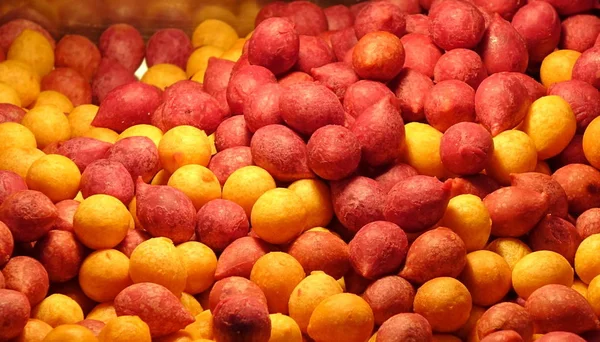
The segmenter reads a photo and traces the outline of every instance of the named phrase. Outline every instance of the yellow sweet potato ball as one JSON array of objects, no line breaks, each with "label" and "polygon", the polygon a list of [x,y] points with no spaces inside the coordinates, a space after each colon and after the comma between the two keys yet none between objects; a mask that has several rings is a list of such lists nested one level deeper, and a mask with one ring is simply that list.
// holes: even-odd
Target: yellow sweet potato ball
[{"label": "yellow sweet potato ball", "polygon": [[26,181],[29,189],[39,191],[43,193],[55,203],[64,200],[74,198],[79,190],[80,186],[81,174],[76,164],[68,158],[64,156],[55,154],[50,154],[40,158],[33,163],[29,169],[26,177]]},{"label": "yellow sweet potato ball", "polygon": [[532,140],[536,148],[538,159],[543,160],[556,156],[569,144],[576,132],[577,122],[574,114],[568,102],[559,96],[552,95],[542,97],[533,102],[529,108],[528,112],[523,121],[521,128]]},{"label": "yellow sweet potato ball", "polygon": [[574,263],[576,272],[579,278],[585,283],[589,284],[596,276],[600,275],[600,261],[598,257],[598,252],[600,249],[600,234],[594,234],[583,240],[577,249]]},{"label": "yellow sweet potato ball", "polygon": [[311,179],[304,179],[293,182],[288,188],[297,194],[302,201],[307,212],[307,217],[306,228],[322,227],[326,227],[330,222],[333,217],[333,208],[331,200],[330,190],[327,184],[321,180]]},{"label": "yellow sweet potato ball", "polygon": [[114,197],[102,194],[98,194],[89,197],[82,201],[75,213],[73,221],[73,225],[74,231],[78,239],[86,246],[92,249],[103,249],[112,248],[119,244],[125,237],[130,227],[130,222],[132,218],[127,208],[121,201]]},{"label": "yellow sweet potato ball", "polygon": [[454,197],[450,201],[439,226],[447,227],[454,231],[464,242],[467,251],[476,251],[484,248],[490,236],[492,222],[488,211],[482,200],[478,197],[470,194],[465,194]]},{"label": "yellow sweet potato ball", "polygon": [[276,188],[276,183],[272,176],[265,170],[257,166],[246,166],[234,171],[226,181],[223,188],[222,198],[236,203],[242,207],[246,211],[247,216],[251,216],[252,209],[256,201],[266,192]]},{"label": "yellow sweet potato ball", "polygon": [[415,296],[414,305],[414,312],[419,314],[428,320],[434,332],[451,332],[457,330],[468,321],[472,306],[472,300],[471,295],[466,287],[456,279],[448,277],[439,277],[428,281],[419,288]]},{"label": "yellow sweet potato ball", "polygon": [[588,289],[587,287],[586,297],[588,301],[592,307],[596,315],[600,317],[600,276],[595,276],[589,284]]},{"label": "yellow sweet potato ball", "polygon": [[0,63],[0,82],[10,85],[18,94],[22,107],[28,107],[33,103],[40,93],[40,77],[32,67],[25,63],[15,60],[7,60]]},{"label": "yellow sweet potato ball", "polygon": [[63,113],[67,114],[71,112],[74,108],[72,103],[67,96],[59,92],[51,90],[46,90],[39,93],[38,97],[34,103],[32,107],[34,108],[40,106],[49,105],[53,105],[60,109]]},{"label": "yellow sweet potato ball", "polygon": [[305,273],[302,267],[298,261],[287,253],[279,252],[271,252],[259,258],[254,265],[251,271],[250,280],[258,285],[264,293],[267,300],[270,313],[279,313],[288,314],[288,302],[294,289],[305,277]]},{"label": "yellow sweet potato ball", "polygon": [[193,33],[192,39],[192,43],[195,48],[208,45],[220,48],[224,50],[229,49],[236,41],[239,37],[235,29],[225,22],[217,19],[208,19],[205,20],[197,26]]},{"label": "yellow sweet potato ball", "polygon": [[176,170],[170,177],[167,184],[172,187],[180,190],[190,198],[196,210],[198,210],[205,204],[212,200],[221,198],[221,187],[219,181],[212,171],[203,166],[195,164],[188,164],[190,165],[185,165]]},{"label": "yellow sweet potato ball", "polygon": [[97,302],[105,302],[114,300],[117,294],[128,286],[132,284],[129,274],[129,260],[125,254],[113,249],[106,249],[93,252],[87,257],[82,264],[79,273],[79,283],[84,293],[90,298]]},{"label": "yellow sweet potato ball", "polygon": [[485,250],[480,250],[467,254],[467,262],[458,279],[466,286],[470,293],[474,304],[482,306],[490,306],[500,302],[511,289],[512,285],[511,278],[512,274],[508,263],[499,255],[493,252]]},{"label": "yellow sweet potato ball", "polygon": [[199,314],[195,316],[195,322],[187,326],[184,330],[190,334],[194,339],[207,339],[211,340],[214,338],[213,325],[213,318],[210,310],[205,310]]},{"label": "yellow sweet potato ball", "polygon": [[23,330],[20,335],[14,338],[11,342],[39,342],[43,341],[46,336],[53,330],[52,326],[40,320],[36,319],[29,319]]},{"label": "yellow sweet potato ball", "polygon": [[598,138],[600,135],[600,118],[595,118],[588,126],[584,132],[582,144],[583,144],[583,150],[586,158],[590,163],[592,165],[597,168],[600,168],[600,142]]},{"label": "yellow sweet potato ball", "polygon": [[571,287],[571,288],[575,290],[583,296],[587,298],[588,284],[585,283],[578,279],[575,279]]},{"label": "yellow sweet potato ball", "polygon": [[97,305],[90,311],[86,317],[86,319],[92,319],[107,323],[111,320],[117,317],[116,310],[112,301],[108,302],[104,302]]},{"label": "yellow sweet potato ball", "polygon": [[71,130],[68,118],[58,107],[51,105],[44,105],[33,108],[23,117],[22,124],[30,130],[35,136],[37,142],[37,146],[42,149],[52,143],[65,141],[71,138]]},{"label": "yellow sweet potato ball", "polygon": [[307,227],[307,213],[302,200],[294,191],[283,188],[278,188],[269,190],[259,197],[252,208],[251,217],[252,230],[262,239],[270,243],[277,244],[288,243],[301,234]]},{"label": "yellow sweet potato ball", "polygon": [[218,47],[208,45],[197,48],[190,56],[187,62],[186,69],[187,77],[195,77],[194,81],[201,82],[201,84],[204,80],[204,74],[208,65],[208,60],[212,57],[219,57],[223,54],[224,50]]},{"label": "yellow sweet potato ball", "polygon": [[5,122],[0,124],[0,151],[6,150],[6,149],[11,147],[26,148],[31,148],[35,149],[37,146],[35,135],[26,127],[20,124],[13,122]]},{"label": "yellow sweet potato ball", "polygon": [[0,150],[0,170],[5,170],[15,172],[25,179],[30,166],[37,160],[46,155],[41,150],[34,148],[25,148],[11,147],[4,150]]},{"label": "yellow sweet potato ball", "polygon": [[66,324],[58,326],[54,329],[44,338],[43,342],[64,342],[68,341],[87,342],[98,342],[97,338],[92,331],[80,325],[74,324]]},{"label": "yellow sweet potato ball", "polygon": [[304,279],[295,287],[290,296],[288,304],[290,317],[294,319],[298,324],[302,332],[306,333],[312,313],[319,304],[325,299],[331,296],[342,293],[343,290],[339,283],[332,277],[323,272],[313,272]]},{"label": "yellow sweet potato ball", "polygon": [[177,126],[166,132],[160,142],[158,147],[159,157],[164,169],[171,174],[182,166],[190,164],[196,164],[204,166],[208,165],[211,156],[210,145],[208,138],[205,132],[194,127],[190,126]]},{"label": "yellow sweet potato ball", "polygon": [[528,245],[520,240],[513,238],[497,238],[490,243],[486,248],[486,249],[495,253],[503,257],[510,267],[512,270],[517,262],[523,258],[523,257],[532,252]]},{"label": "yellow sweet potato ball", "polygon": [[494,146],[494,150],[490,158],[486,167],[487,174],[503,185],[510,185],[510,173],[516,173],[531,172],[536,168],[538,157],[535,143],[526,133],[516,130],[509,130],[501,133],[493,138]]},{"label": "yellow sweet potato ball", "polygon": [[139,125],[131,126],[123,131],[119,136],[117,141],[127,138],[127,137],[138,136],[146,137],[152,140],[156,144],[157,148],[163,136],[163,132],[158,128],[154,126],[145,124],[141,124]]},{"label": "yellow sweet potato ball", "polygon": [[170,239],[162,237],[157,237],[143,242],[135,248],[131,255],[129,272],[133,283],[150,282],[164,286],[172,292],[179,298],[186,287],[187,273],[179,250],[175,247]]},{"label": "yellow sweet potato ball", "polygon": [[271,336],[268,342],[303,342],[302,333],[299,328],[297,323],[293,319],[288,316],[282,314],[276,313],[278,314],[270,314],[269,317],[271,321]]},{"label": "yellow sweet potato ball", "polygon": [[512,271],[512,280],[513,288],[520,297],[526,299],[536,290],[543,286],[551,284],[559,284],[571,287],[573,282],[574,273],[573,269],[567,260],[561,255],[551,251],[542,250],[530,253],[517,262]]},{"label": "yellow sweet potato ball", "polygon": [[309,336],[317,341],[332,341],[363,342],[369,339],[372,333],[374,326],[374,318],[373,313],[367,302],[357,295],[348,293],[340,293],[327,298],[318,304],[311,316],[307,331]]},{"label": "yellow sweet potato ball", "polygon": [[185,308],[194,316],[196,316],[204,311],[201,305],[197,299],[193,296],[189,294],[184,292],[180,297],[180,301]]},{"label": "yellow sweet potato ball", "polygon": [[190,241],[178,245],[176,248],[180,255],[182,263],[187,274],[187,280],[185,286],[185,292],[195,295],[207,290],[214,282],[214,276],[217,264],[217,258],[214,252],[207,246],[197,241]]},{"label": "yellow sweet potato ball", "polygon": [[0,103],[5,103],[12,104],[16,106],[21,107],[21,101],[19,97],[19,95],[16,90],[6,83],[0,82]]},{"label": "yellow sweet potato ball", "polygon": [[405,130],[406,134],[403,155],[403,160],[408,164],[412,166],[421,174],[441,178],[445,178],[448,173],[445,169],[441,161],[440,152],[440,145],[443,134],[428,124],[412,122],[405,125]]},{"label": "yellow sweet potato ball", "polygon": [[107,128],[95,127],[91,127],[81,135],[84,137],[93,138],[102,141],[113,144],[118,140],[119,134],[116,132]]},{"label": "yellow sweet potato ball", "polygon": [[77,302],[66,295],[58,294],[52,294],[40,302],[36,307],[32,309],[31,318],[38,319],[46,323],[55,328],[56,327],[63,324],[71,324],[76,323],[84,319],[83,311]]},{"label": "yellow sweet potato ball", "polygon": [[54,50],[46,37],[37,31],[25,29],[15,38],[7,52],[7,59],[21,61],[31,66],[41,78],[46,75],[54,68]]},{"label": "yellow sweet potato ball", "polygon": [[148,69],[141,79],[141,82],[149,84],[157,87],[162,90],[171,85],[179,81],[187,79],[186,73],[182,69],[175,65],[171,64],[164,63],[154,65]]},{"label": "yellow sweet potato ball", "polygon": [[69,114],[68,117],[69,123],[71,130],[71,134],[72,138],[84,136],[83,135],[92,128],[91,124],[94,119],[99,107],[95,105],[89,104],[86,104],[75,107]]},{"label": "yellow sweet potato ball", "polygon": [[581,55],[579,51],[563,49],[564,50],[557,50],[546,56],[542,62],[540,70],[540,75],[541,83],[547,88],[548,88],[555,83],[571,80],[573,68],[577,60]]},{"label": "yellow sweet potato ball", "polygon": [[98,337],[100,342],[151,342],[152,340],[148,325],[137,316],[120,316],[109,321],[101,331]]}]

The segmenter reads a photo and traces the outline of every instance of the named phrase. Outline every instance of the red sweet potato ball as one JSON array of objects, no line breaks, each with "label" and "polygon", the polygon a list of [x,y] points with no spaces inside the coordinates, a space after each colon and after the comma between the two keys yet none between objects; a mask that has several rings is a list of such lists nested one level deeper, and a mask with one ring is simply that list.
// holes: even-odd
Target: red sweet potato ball
[{"label": "red sweet potato ball", "polygon": [[88,104],[92,102],[92,91],[89,83],[84,76],[72,68],[62,67],[58,67],[42,78],[41,83],[41,90],[53,90],[61,93],[68,97],[69,99],[75,107],[84,104]]},{"label": "red sweet potato ball", "polygon": [[429,92],[425,99],[424,106],[425,117],[430,125],[443,133],[449,128],[454,125],[461,122],[470,122],[475,121],[475,91],[467,83],[457,80],[448,80],[437,83]]},{"label": "red sweet potato ball", "polygon": [[279,124],[283,122],[280,112],[280,98],[282,87],[280,84],[267,84],[253,91],[244,104],[243,111],[247,129],[251,132],[254,132],[262,127],[273,124]]},{"label": "red sweet potato ball", "polygon": [[303,139],[293,131],[287,127],[282,125],[268,125],[257,130],[251,140],[251,152],[253,161],[257,166],[261,167],[270,173],[276,180],[286,182],[307,178],[315,178],[308,165],[308,153]]},{"label": "red sweet potato ball", "polygon": [[568,102],[575,115],[577,122],[577,132],[583,134],[590,122],[600,115],[600,92],[590,84],[579,80],[572,80],[568,81],[556,83],[548,88],[548,95],[558,95],[566,101]]},{"label": "red sweet potato ball", "polygon": [[213,314],[215,338],[221,341],[232,341],[239,340],[242,335],[244,340],[259,342],[267,342],[271,334],[271,323],[267,306],[257,298],[245,295],[235,295],[222,300],[216,307]]},{"label": "red sweet potato ball", "polygon": [[316,82],[324,85],[335,93],[342,102],[344,98],[347,88],[351,85],[359,81],[358,77],[351,66],[342,62],[336,62],[334,63],[330,63],[320,67],[311,69],[311,74],[315,81]]},{"label": "red sweet potato ball", "polygon": [[300,35],[309,35],[316,36],[323,32],[327,31],[328,25],[327,18],[324,12],[320,7],[313,3],[308,1],[293,1],[288,4],[285,10],[285,16],[291,19],[294,23],[296,32]]},{"label": "red sweet potato ball", "polygon": [[58,230],[62,230],[66,231],[73,232],[73,225],[74,215],[76,211],[79,206],[80,202],[73,200],[64,200],[57,203],[56,207],[58,211],[58,217],[54,224],[53,229]]},{"label": "red sweet potato ball", "polygon": [[221,185],[224,185],[226,181],[233,172],[242,167],[253,165],[251,150],[251,148],[246,146],[237,146],[219,152],[212,157],[209,163],[208,168],[215,174]]},{"label": "red sweet potato ball", "polygon": [[88,165],[97,160],[103,159],[106,153],[113,145],[113,144],[91,138],[83,137],[77,137],[57,144],[56,149],[53,153],[65,156],[73,161],[78,167],[81,172],[84,172]]},{"label": "red sweet potato ball", "polygon": [[316,36],[299,35],[299,50],[297,62],[295,66],[295,69],[309,74],[312,68],[317,68],[335,61],[335,56],[332,49],[323,38]]},{"label": "red sweet potato ball", "polygon": [[398,99],[403,119],[407,122],[422,121],[425,119],[424,108],[424,104],[426,96],[434,85],[433,81],[425,75],[415,70],[408,68],[404,68],[395,80],[392,81],[392,88]]},{"label": "red sweet potato ball", "polygon": [[262,66],[270,70],[273,74],[278,75],[283,73],[292,68],[298,59],[299,47],[299,39],[298,35],[295,31],[293,22],[287,18],[274,17],[265,20],[257,26],[248,45],[248,59],[251,64]]},{"label": "red sweet potato ball", "polygon": [[228,85],[226,95],[229,106],[233,114],[243,114],[243,108],[250,95],[257,89],[267,84],[276,83],[276,79],[272,72],[266,68],[255,65],[251,65],[245,66],[233,71]]},{"label": "red sweet potato ball", "polygon": [[407,33],[418,33],[422,34],[429,35],[429,29],[430,21],[429,17],[423,14],[411,14],[406,16],[406,29]]},{"label": "red sweet potato ball", "polygon": [[355,134],[348,129],[338,125],[327,125],[316,130],[309,140],[307,145],[308,155],[308,165],[316,174],[322,178],[329,180],[340,180],[352,174],[358,167],[361,157],[361,153],[360,144]]},{"label": "red sweet potato ball", "polygon": [[438,61],[444,52],[436,46],[431,39],[428,34],[410,33],[401,38],[401,41],[405,50],[406,57],[405,60],[404,67],[416,70],[426,75],[432,79],[434,75],[434,69]]},{"label": "red sweet potato ball", "polygon": [[561,24],[559,15],[551,4],[545,1],[531,1],[519,9],[512,19],[512,24],[516,31],[522,36],[526,43],[530,61],[535,62],[540,62],[557,47],[561,34]]},{"label": "red sweet potato ball", "polygon": [[79,35],[65,35],[58,43],[55,50],[55,65],[58,67],[69,67],[77,71],[89,81],[94,75],[97,69],[101,59],[100,51],[98,49],[95,44],[86,37]]},{"label": "red sweet potato ball", "polygon": [[256,284],[245,278],[237,276],[233,276],[216,281],[209,294],[209,306],[207,309],[214,311],[220,302],[232,296],[243,295],[250,296],[260,300],[266,307],[267,303],[267,300],[262,290]]},{"label": "red sweet potato ball", "polygon": [[329,89],[325,86],[309,82],[304,82],[286,87],[282,90],[280,101],[280,106],[281,116],[288,126],[302,134],[310,135],[316,131],[317,129],[326,125],[342,125],[344,122],[344,110],[337,96]]},{"label": "red sweet potato ball", "polygon": [[352,233],[356,233],[365,225],[371,222],[383,220],[383,205],[385,201],[385,194],[383,190],[375,180],[366,177],[356,176],[331,183],[332,199],[335,215],[343,226]]},{"label": "red sweet potato ball", "polygon": [[450,198],[450,189],[451,185],[449,182],[443,183],[434,177],[424,176],[419,175],[412,177],[400,182],[393,187],[387,195],[384,205],[383,213],[387,220],[396,224],[408,232],[419,232],[431,227],[440,220],[443,216]]},{"label": "red sweet potato ball", "polygon": [[132,126],[140,124],[151,124],[151,115],[160,104],[162,92],[157,87],[140,82],[132,82],[120,86],[110,91],[103,100],[92,123],[92,126],[108,128],[120,132]]},{"label": "red sweet potato ball", "polygon": [[158,152],[157,148],[153,141],[146,137],[136,136],[132,136],[118,141],[108,150],[105,157],[109,160],[121,163],[127,170],[133,179],[137,180],[138,177],[142,177],[148,183],[161,168]]},{"label": "red sweet potato ball", "polygon": [[[216,97],[211,96],[203,90],[202,84],[188,80],[182,80],[166,88],[162,98],[163,102],[158,106],[152,115],[151,120],[152,124],[158,127],[165,132],[174,127],[182,125],[189,125],[205,131],[208,134],[212,134],[226,117],[230,115],[229,112],[225,112]],[[221,102],[226,102],[224,98]]]},{"label": "red sweet potato ball", "polygon": [[394,97],[394,93],[384,84],[380,82],[365,80],[361,80],[349,86],[346,90],[343,103],[344,111],[353,117],[357,117],[367,108],[371,106],[385,97],[389,96]]},{"label": "red sweet potato ball", "polygon": [[25,115],[27,113],[22,108],[8,103],[0,103],[0,123],[9,122],[13,122],[20,123]]},{"label": "red sweet potato ball", "polygon": [[572,79],[576,80],[580,80],[588,83],[595,87],[596,89],[600,89],[600,45],[589,49],[584,52],[577,60],[573,68]]},{"label": "red sweet potato ball", "polygon": [[100,62],[91,84],[92,89],[93,103],[98,104],[102,102],[109,92],[116,88],[125,84],[131,83],[137,80],[133,72],[128,70],[115,60],[108,58],[103,58]]},{"label": "red sweet potato ball", "polygon": [[408,241],[405,232],[399,227],[391,222],[381,221],[376,221],[363,226],[357,233],[349,244],[350,261],[353,268],[357,273],[366,278],[371,279],[377,279],[387,274],[390,274],[398,270],[400,266],[404,261],[408,250]]},{"label": "red sweet potato ball", "polygon": [[0,220],[7,225],[11,232],[15,242],[28,242],[35,241],[41,238],[53,227],[54,223],[58,216],[58,212],[55,206],[47,196],[40,192],[32,190],[22,190],[14,193],[6,198],[0,207]]},{"label": "red sweet potato ball", "polygon": [[600,19],[596,15],[588,14],[580,14],[568,18],[563,21],[561,25],[561,33],[559,45],[561,49],[566,49],[578,51],[583,53],[588,49],[594,46],[596,39],[600,33]]},{"label": "red sweet potato ball", "polygon": [[218,152],[237,146],[250,146],[250,144],[252,133],[248,130],[244,115],[237,115],[222,121],[215,131],[215,146]]},{"label": "red sweet potato ball", "polygon": [[264,5],[260,10],[257,15],[255,19],[255,26],[257,26],[261,23],[267,19],[275,17],[281,17],[285,15],[287,8],[287,4],[282,1],[275,1]]},{"label": "red sweet potato ball", "polygon": [[198,212],[196,218],[196,239],[216,251],[222,251],[234,241],[247,235],[249,231],[249,224],[248,219],[242,207],[235,203],[227,200],[215,199],[205,204]]},{"label": "red sweet potato ball", "polygon": [[143,38],[138,30],[133,26],[126,24],[114,24],[107,28],[100,36],[98,46],[103,57],[115,59],[129,71],[134,72],[140,65],[145,55],[145,46]]},{"label": "red sweet potato ball", "polygon": [[440,154],[442,162],[447,170],[458,175],[473,175],[479,173],[485,168],[493,150],[493,141],[489,132],[479,124],[468,122],[462,122],[452,126],[446,131],[442,137],[440,145]]},{"label": "red sweet potato ball", "polygon": [[431,35],[434,43],[444,50],[451,50],[457,48],[464,48],[468,49],[473,48],[477,45],[483,36],[485,29],[485,20],[481,13],[475,6],[468,2],[457,0],[445,0],[437,3],[431,10],[429,14],[431,22],[430,27]]},{"label": "red sweet potato ball", "polygon": [[119,162],[106,159],[102,159],[94,162],[89,165],[82,174],[81,181],[81,191],[84,198],[99,194],[104,194],[112,196],[120,200],[126,205],[131,201],[134,195],[134,182],[129,172],[125,166]]},{"label": "red sweet potato ball", "polygon": [[484,34],[479,47],[480,53],[483,62],[489,74],[501,72],[517,72],[522,73],[526,71],[529,60],[528,49],[525,41],[512,25],[497,14],[492,17],[489,25]]},{"label": "red sweet potato ball", "polygon": [[192,202],[184,193],[177,189],[167,186],[153,186],[145,184],[139,177],[136,186],[136,212],[138,219],[142,226],[148,233],[154,237],[167,237],[177,244],[184,242],[189,241],[194,233],[196,216],[196,212]]},{"label": "red sweet potato ball", "polygon": [[343,61],[347,53],[358,41],[356,35],[354,27],[349,27],[332,33],[330,37],[332,48],[336,57],[339,61]]},{"label": "red sweet potato ball", "polygon": [[156,64],[166,63],[175,65],[185,70],[187,63],[187,61],[193,50],[192,42],[185,32],[179,29],[168,28],[156,31],[149,39],[146,48],[146,62],[149,68],[150,67]]},{"label": "red sweet potato ball", "polygon": [[400,157],[405,138],[404,123],[399,111],[394,104],[394,99],[391,97],[385,97],[362,112],[351,126],[351,131],[355,134],[359,141],[362,153],[362,160],[371,166],[381,166],[391,163]]},{"label": "red sweet potato ball", "polygon": [[4,202],[6,198],[16,192],[28,189],[27,185],[24,179],[14,172],[2,170],[0,173],[0,205]]},{"label": "red sweet potato ball", "polygon": [[342,4],[341,4],[328,7],[323,10],[327,18],[328,26],[329,31],[335,31],[343,29],[348,27],[352,27],[354,23],[354,16],[348,7]]},{"label": "red sweet potato ball", "polygon": [[434,79],[436,83],[447,80],[455,79],[466,83],[476,90],[481,82],[488,76],[488,74],[479,55],[475,52],[467,49],[458,48],[449,51],[442,55],[438,60],[434,69]]},{"label": "red sweet potato ball", "polygon": [[383,1],[368,2],[356,16],[355,23],[356,37],[360,39],[369,33],[380,31],[385,31],[397,36],[398,37],[402,37],[406,32],[406,24],[405,15],[399,7],[391,3]]},{"label": "red sweet potato ball", "polygon": [[[14,240],[11,232],[9,228],[2,222],[0,225],[0,267],[4,267],[4,266],[10,259],[14,250]],[[3,279],[4,278],[0,277],[0,285],[4,283]],[[5,286],[0,286],[1,289]]]},{"label": "red sweet potato ball", "polygon": [[72,232],[58,230],[51,230],[47,235],[36,243],[34,252],[36,257],[47,271],[50,282],[65,282],[76,277],[79,273],[79,269],[84,259],[85,251],[83,246],[76,238]]}]

